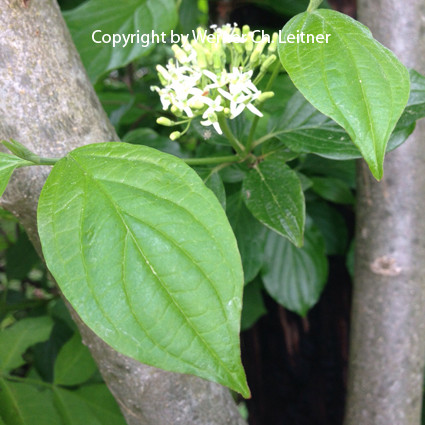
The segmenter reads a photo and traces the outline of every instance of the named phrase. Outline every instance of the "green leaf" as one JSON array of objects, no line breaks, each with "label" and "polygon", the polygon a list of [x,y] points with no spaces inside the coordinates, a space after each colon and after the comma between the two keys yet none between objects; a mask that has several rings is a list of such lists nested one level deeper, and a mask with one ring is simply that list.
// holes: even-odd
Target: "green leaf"
[{"label": "green leaf", "polygon": [[103,425],[92,412],[89,406],[84,399],[78,396],[74,391],[58,388],[54,388],[53,395],[54,404],[60,415],[64,425],[79,425],[83,424],[98,425]]},{"label": "green leaf", "polygon": [[350,189],[346,184],[346,183],[339,179],[326,177],[309,177],[313,184],[312,190],[318,194],[318,195],[327,200],[335,203],[352,205],[355,201],[354,195],[352,193]]},{"label": "green leaf", "polygon": [[272,298],[289,310],[305,316],[311,307],[315,305],[318,300],[326,282],[328,267],[327,259],[325,253],[325,244],[322,236],[317,228],[310,226],[306,226],[304,241],[304,246],[299,249],[274,232],[269,232],[266,247],[266,258],[262,276],[265,287]]},{"label": "green leaf", "polygon": [[116,402],[106,385],[102,384],[96,384],[94,385],[86,385],[73,392],[79,397],[88,405],[95,417],[99,420],[102,425],[125,425],[126,423]]},{"label": "green leaf", "polygon": [[29,239],[25,231],[18,229],[18,240],[6,250],[6,275],[9,280],[15,279],[22,280],[26,278],[28,274],[35,265],[40,262],[39,256],[38,256],[33,245]]},{"label": "green leaf", "polygon": [[239,251],[241,255],[245,279],[245,283],[252,281],[259,272],[263,264],[264,258],[264,250],[266,234],[266,228],[256,219],[252,215],[245,205],[241,193],[237,192],[229,197],[227,201],[227,213],[238,243]]},{"label": "green leaf", "polygon": [[[96,82],[99,77],[105,73],[114,69],[119,68],[148,53],[159,40],[145,40],[141,37],[149,37],[153,34],[168,33],[175,25],[177,21],[177,13],[174,0],[128,0],[124,1],[106,0],[90,0],[73,10],[63,14],[72,36],[92,82]],[[94,42],[92,37],[99,42],[104,34],[118,34],[127,36],[133,34],[137,35],[139,30],[140,41],[134,36],[134,43],[128,42],[126,46],[124,41],[114,47],[112,43],[107,44]],[[101,30],[93,36],[93,31]],[[155,41],[147,45],[145,41]],[[158,43],[162,43],[161,37]]]},{"label": "green leaf", "polygon": [[1,331],[0,332],[0,371],[6,372],[26,364],[22,356],[29,347],[33,345],[48,339],[53,326],[52,320],[47,315],[42,317],[22,319],[15,324]]},{"label": "green leaf", "polygon": [[262,291],[263,286],[260,279],[258,278],[246,286],[244,291],[243,302],[242,318],[241,323],[241,329],[246,330],[252,327],[261,317],[267,313],[263,300]]},{"label": "green leaf", "polygon": [[239,334],[243,281],[243,274],[236,241],[221,205],[195,172],[180,159],[147,147],[120,143],[103,143],[81,147],[71,152],[54,166],[41,193],[38,210],[38,226],[45,260],[63,293],[86,324],[113,348],[144,363],[168,370],[196,375],[228,386],[248,397],[249,393],[240,359]]},{"label": "green leaf", "polygon": [[33,386],[27,384],[10,382],[0,378],[0,410],[2,418],[7,425],[62,425],[63,423],[53,405],[51,397],[51,392],[48,390],[39,391]]},{"label": "green leaf", "polygon": [[216,196],[224,210],[226,209],[226,197],[225,188],[222,179],[218,173],[210,169],[196,169],[197,173],[202,179],[204,183]]},{"label": "green leaf", "polygon": [[414,70],[410,68],[409,72],[410,76],[410,94],[408,102],[406,107],[399,121],[398,126],[407,127],[419,119],[425,117],[425,77]]},{"label": "green leaf", "polygon": [[347,186],[354,189],[356,185],[356,165],[354,160],[346,160],[336,161],[314,155],[307,155],[301,165],[300,170],[308,175],[323,176],[331,177],[339,179],[345,182]]},{"label": "green leaf", "polygon": [[248,208],[254,216],[265,225],[283,236],[288,238],[291,242],[298,246],[302,245],[305,216],[305,209],[304,196],[299,178],[293,170],[277,159],[271,158],[254,166],[243,182],[243,192],[244,200]]},{"label": "green leaf", "polygon": [[[360,158],[361,154],[357,147],[352,143],[347,133],[334,121],[324,115],[309,103],[300,92],[296,92],[289,101],[283,113],[274,115],[269,122],[268,128],[269,132],[286,146],[295,152],[304,153],[313,153],[329,159],[340,160],[346,160]],[[403,119],[405,112],[400,119],[394,131],[391,136],[387,146],[387,151],[393,150],[404,142],[414,129],[414,123],[408,121]]]},{"label": "green leaf", "polygon": [[338,123],[346,130],[368,164],[375,178],[381,179],[383,174],[383,160],[389,138],[409,98],[409,76],[407,70],[398,60],[393,53],[377,42],[366,27],[353,19],[336,11],[320,9],[310,13],[305,12],[296,16],[287,23],[281,32],[281,39],[286,40],[289,34],[303,33],[315,36],[320,35],[328,36],[328,43],[279,43],[279,54],[281,61],[295,85],[312,105]]},{"label": "green leaf", "polygon": [[307,213],[312,218],[314,223],[320,230],[324,238],[326,249],[326,255],[342,255],[346,253],[348,242],[348,232],[346,223],[344,217],[339,212],[339,211],[329,205],[329,203],[320,201],[307,202]]},{"label": "green leaf", "polygon": [[54,367],[54,380],[55,384],[69,386],[78,385],[87,381],[94,373],[97,369],[96,365],[91,355],[89,350],[82,342],[80,334],[77,331],[73,336],[62,348],[57,357]]},{"label": "green leaf", "polygon": [[31,162],[24,160],[13,155],[0,152],[0,196],[2,196],[4,192],[12,174],[14,170],[21,167],[33,165]]}]

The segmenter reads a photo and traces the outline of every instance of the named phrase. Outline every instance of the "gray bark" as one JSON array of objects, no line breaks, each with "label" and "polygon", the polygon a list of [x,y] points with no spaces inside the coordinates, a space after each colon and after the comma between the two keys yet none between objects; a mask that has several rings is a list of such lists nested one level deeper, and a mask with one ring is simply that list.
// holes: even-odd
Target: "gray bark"
[{"label": "gray bark", "polygon": [[[356,258],[349,372],[349,381],[345,425],[420,425],[423,375],[425,356],[425,276],[423,272],[425,261],[425,143],[425,122],[418,123],[414,133],[404,145],[387,156],[384,167],[385,173],[382,182],[375,182],[363,162],[359,163],[356,244]],[[425,74],[425,2],[421,0],[358,0],[358,18],[370,28],[377,39],[395,52],[405,65]]]},{"label": "gray bark", "polygon": [[[0,139],[16,139],[41,156],[60,157],[76,147],[90,143],[117,140],[115,132],[107,118],[86,75],[55,0],[31,0],[27,9],[22,0],[0,0]],[[191,376],[166,372],[141,364],[114,351],[89,330],[72,311],[78,324],[84,340],[89,347],[107,384],[116,398],[129,425],[241,425],[245,423],[240,417],[229,391],[219,385]],[[1,204],[17,216],[38,248],[39,244],[36,227],[36,207],[40,191],[49,172],[49,167],[31,167],[16,171]]]}]

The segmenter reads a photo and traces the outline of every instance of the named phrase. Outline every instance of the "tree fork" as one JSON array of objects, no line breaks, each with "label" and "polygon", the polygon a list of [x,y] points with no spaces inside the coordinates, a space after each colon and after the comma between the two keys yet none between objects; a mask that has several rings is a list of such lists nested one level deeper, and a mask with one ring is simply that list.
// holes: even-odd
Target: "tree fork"
[{"label": "tree fork", "polygon": [[[425,261],[425,143],[425,122],[420,120],[414,133],[403,146],[388,155],[385,162],[385,175],[381,182],[375,182],[362,160],[358,165],[358,190],[356,244],[356,257],[350,350],[349,377],[345,425],[420,425],[423,377],[425,357],[425,276],[423,272]],[[376,38],[393,51],[405,65],[425,74],[425,5],[423,0],[410,0],[406,2],[391,0],[358,0],[358,19],[370,28]]]},{"label": "tree fork", "polygon": [[[29,3],[18,0],[2,0],[0,11],[0,139],[16,139],[38,155],[45,157],[59,157],[79,146],[91,143],[118,140],[116,133],[107,118],[86,74],[55,0],[33,0]],[[120,354],[103,342],[78,319],[76,313],[72,312],[82,334],[83,339],[90,349],[107,384],[116,398],[129,425],[245,425],[228,390],[221,386],[196,377],[168,372],[144,365]],[[2,199],[2,206],[16,215],[39,251],[40,247],[36,227],[36,209],[40,191],[50,170],[48,167],[29,167],[16,171]]]}]

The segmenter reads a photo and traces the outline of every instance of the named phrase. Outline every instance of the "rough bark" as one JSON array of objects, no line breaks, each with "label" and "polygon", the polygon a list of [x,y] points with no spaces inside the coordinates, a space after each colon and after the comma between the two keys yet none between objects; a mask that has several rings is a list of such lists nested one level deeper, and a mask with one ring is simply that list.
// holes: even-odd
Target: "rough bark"
[{"label": "rough bark", "polygon": [[[420,425],[423,375],[425,356],[425,278],[423,271],[425,260],[425,167],[425,122],[418,122],[416,131],[403,146],[387,156],[385,163],[385,176],[381,182],[375,182],[363,163],[358,166],[358,190],[356,248],[356,256],[348,395],[345,425]],[[425,74],[425,4],[423,0],[359,0],[358,5],[358,19],[370,27],[377,39],[395,52],[404,64]]]},{"label": "rough bark", "polygon": [[[90,143],[117,140],[115,132],[108,120],[87,77],[60,13],[57,3],[53,0],[32,0],[26,8],[22,0],[0,0],[0,139],[16,139],[41,156],[59,157],[76,147]],[[107,384],[117,400],[129,425],[241,425],[245,423],[240,417],[229,391],[221,386],[190,376],[166,372],[141,364],[118,353],[108,346],[89,330],[73,312],[85,342],[89,347]],[[3,198],[2,205],[18,217],[33,241],[38,245],[36,225],[36,207],[40,191],[49,172],[49,167],[32,167],[17,170]]]}]

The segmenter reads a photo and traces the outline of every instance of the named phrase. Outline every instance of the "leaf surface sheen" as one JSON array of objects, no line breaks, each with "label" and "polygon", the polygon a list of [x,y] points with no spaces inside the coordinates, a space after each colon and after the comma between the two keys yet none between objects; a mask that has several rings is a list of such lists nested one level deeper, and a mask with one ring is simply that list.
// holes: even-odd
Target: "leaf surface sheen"
[{"label": "leaf surface sheen", "polygon": [[213,193],[205,187],[196,173],[179,159],[148,147],[117,143],[104,143],[77,148],[57,163],[49,177],[40,197],[38,216],[39,231],[46,262],[65,295],[87,325],[115,349],[146,364],[173,371],[194,374],[226,385],[246,396],[249,392],[240,360],[239,337],[243,275],[237,244],[223,210]]},{"label": "leaf surface sheen", "polygon": [[393,53],[376,41],[367,27],[347,16],[335,11],[320,9],[313,12],[304,12],[291,19],[282,30],[282,39],[286,39],[287,35],[300,33],[317,35],[322,34],[330,34],[328,43],[279,43],[279,55],[282,63],[296,86],[312,105],[338,123],[346,130],[368,164],[373,174],[377,179],[381,179],[383,174],[383,160],[389,138],[409,98],[409,77],[407,69],[400,63]]},{"label": "leaf surface sheen", "polygon": [[301,183],[297,173],[277,158],[270,158],[256,165],[248,174],[243,183],[242,189],[246,206],[257,219],[272,230],[287,238],[293,243],[298,246],[302,246],[305,217],[305,203]]},{"label": "leaf surface sheen", "polygon": [[154,47],[155,43],[138,43],[136,37],[123,48],[124,42],[114,47],[112,43],[95,43],[92,38],[93,32],[97,30],[102,31],[94,35],[95,41],[99,42],[104,34],[120,34],[126,36],[140,32],[140,36],[145,35],[167,33],[174,27],[177,21],[177,12],[174,0],[128,0],[124,1],[106,0],[89,0],[76,8],[63,14],[75,43],[92,82],[95,83],[101,75],[114,69],[122,67],[134,60],[148,53]]},{"label": "leaf surface sheen", "polygon": [[266,256],[265,264],[262,274],[264,285],[271,297],[284,307],[303,316],[307,314],[310,308],[316,304],[326,283],[328,270],[328,264],[325,249],[324,239],[317,228],[308,223],[306,228],[303,247],[297,248],[275,232],[269,231],[265,252]]}]

